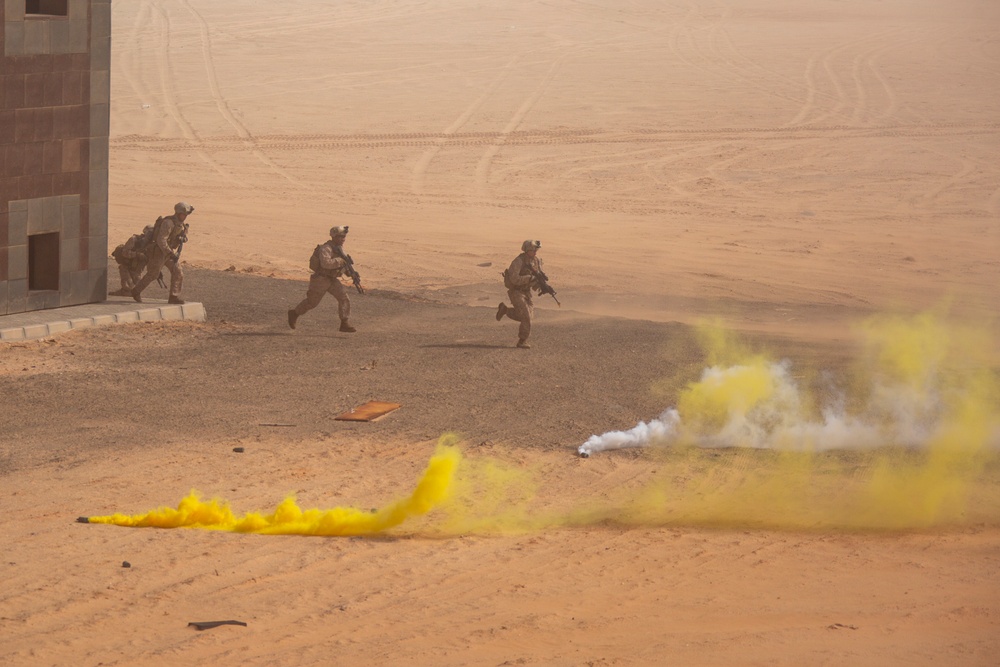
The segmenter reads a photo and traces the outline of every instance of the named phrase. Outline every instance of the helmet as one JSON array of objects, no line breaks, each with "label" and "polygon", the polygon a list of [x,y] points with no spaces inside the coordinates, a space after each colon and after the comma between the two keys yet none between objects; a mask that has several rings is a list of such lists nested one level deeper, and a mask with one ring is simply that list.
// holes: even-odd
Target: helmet
[{"label": "helmet", "polygon": [[343,236],[347,236],[349,229],[349,225],[344,225],[342,226],[335,226],[330,229],[330,237]]},{"label": "helmet", "polygon": [[522,244],[521,248],[522,252],[526,252],[530,250],[540,248],[541,243],[537,240],[525,240]]},{"label": "helmet", "polygon": [[175,214],[189,214],[194,211],[194,207],[188,204],[183,202],[178,202],[174,207]]}]

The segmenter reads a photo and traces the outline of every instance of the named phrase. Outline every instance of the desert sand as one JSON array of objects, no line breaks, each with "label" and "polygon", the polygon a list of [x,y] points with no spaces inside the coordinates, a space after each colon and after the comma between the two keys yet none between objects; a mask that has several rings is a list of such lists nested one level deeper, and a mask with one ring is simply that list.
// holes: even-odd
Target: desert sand
[{"label": "desert sand", "polygon": [[[109,234],[116,244],[183,200],[194,205],[185,296],[206,303],[208,323],[140,324],[0,348],[0,387],[9,398],[2,448],[5,583],[0,594],[0,662],[13,665],[340,664],[993,665],[1000,652],[1000,468],[989,456],[968,482],[964,505],[929,523],[849,525],[833,501],[813,524],[795,518],[795,498],[722,514],[636,514],[634,500],[666,483],[693,498],[723,498],[763,477],[789,474],[772,452],[746,449],[620,450],[578,459],[575,449],[591,435],[630,428],[672,406],[710,363],[691,327],[711,318],[775,358],[789,358],[802,381],[850,377],[864,364],[858,325],[875,315],[936,316],[978,333],[956,369],[994,388],[998,377],[996,314],[1000,305],[1000,6],[990,0],[567,2],[139,0],[113,3]],[[513,514],[496,523],[446,527],[434,511],[376,535],[314,538],[74,524],[77,515],[137,514],[176,503],[192,489],[230,502],[235,512],[270,511],[289,493],[304,507],[378,509],[411,492],[442,434],[452,432],[468,462],[497,462],[525,497],[503,498]],[[333,224],[350,224],[349,248],[371,294],[354,298],[358,335],[333,334],[334,306],[326,301],[291,333],[282,318],[304,291],[309,253]],[[525,238],[535,238],[563,306],[541,298],[531,351],[513,350],[513,325],[493,322],[502,271]],[[814,461],[818,488],[851,489],[873,477],[878,452],[827,450]],[[368,399],[395,400],[405,407],[370,425],[336,423],[334,416]],[[984,390],[978,424],[995,425],[996,395]],[[247,622],[198,632],[186,623],[225,619]],[[913,492],[900,505],[927,500]]]}]

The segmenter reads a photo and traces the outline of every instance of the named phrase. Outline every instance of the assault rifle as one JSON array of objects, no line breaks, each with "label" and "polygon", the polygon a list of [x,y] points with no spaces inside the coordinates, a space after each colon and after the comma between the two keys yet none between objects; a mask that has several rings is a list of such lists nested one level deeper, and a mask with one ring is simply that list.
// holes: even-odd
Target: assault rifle
[{"label": "assault rifle", "polygon": [[365,291],[361,283],[361,279],[359,273],[355,270],[353,260],[349,255],[345,253],[342,246],[338,245],[333,245],[336,252],[345,262],[345,269],[349,276],[350,276],[355,287],[360,294],[364,294]]},{"label": "assault rifle", "polygon": [[536,271],[529,266],[527,266],[536,283],[536,287],[541,295],[549,294],[556,301],[557,305],[561,307],[561,304],[556,296],[556,292],[548,282],[548,278],[545,273],[540,270]]},{"label": "assault rifle", "polygon": [[187,236],[187,232],[189,228],[189,224],[184,222],[184,230],[178,238],[179,242],[178,247],[175,253],[175,262],[179,263],[181,253],[183,249],[184,245],[188,240]]},{"label": "assault rifle", "polygon": [[[179,242],[177,250],[175,252],[175,264],[179,265],[180,255],[187,240],[187,232],[189,228],[189,224],[185,223],[183,232],[179,237]],[[157,278],[157,282],[162,289],[166,287],[163,277],[162,269]],[[156,221],[159,222],[160,218]]]}]

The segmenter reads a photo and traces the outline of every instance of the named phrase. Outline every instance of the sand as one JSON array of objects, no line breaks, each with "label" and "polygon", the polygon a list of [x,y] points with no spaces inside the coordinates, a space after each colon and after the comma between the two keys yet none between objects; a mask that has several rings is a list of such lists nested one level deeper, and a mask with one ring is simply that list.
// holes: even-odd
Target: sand
[{"label": "sand", "polygon": [[[195,206],[185,258],[189,267],[304,281],[310,252],[333,224],[351,225],[348,247],[374,296],[486,314],[503,296],[498,277],[525,238],[535,238],[564,308],[540,300],[539,331],[590,332],[592,355],[617,341],[591,332],[662,325],[663,336],[710,318],[792,355],[845,372],[855,351],[857,324],[871,315],[939,310],[952,320],[994,331],[1000,296],[1000,40],[1000,6],[989,0],[582,2],[392,2],[139,0],[113,4],[109,236],[119,243],[182,200]],[[128,424],[127,409],[97,406],[101,420],[74,413],[82,444],[24,418],[7,444],[4,483],[6,585],[0,601],[0,659],[7,664],[742,664],[993,664],[1000,651],[1000,522],[989,503],[972,519],[930,529],[863,533],[740,526],[599,524],[507,535],[436,536],[418,527],[376,538],[271,537],[185,530],[136,530],[71,523],[77,514],[143,511],[175,503],[192,488],[228,499],[242,511],[268,509],[292,490],[309,506],[375,506],[409,491],[443,430],[404,421],[390,433],[313,425],[297,433],[228,434],[224,415],[202,414],[198,429],[173,435],[169,449],[120,440],[101,446],[90,430]],[[658,462],[631,452],[577,460],[571,453],[587,436],[654,417],[690,378],[668,362],[654,371],[673,384],[655,398],[648,382],[599,395],[560,392],[556,412],[566,417],[532,444],[530,413],[483,415],[485,436],[463,421],[464,447],[537,472],[551,506],[563,507],[646,481]],[[108,336],[74,334],[72,350],[40,342],[0,353],[3,386],[16,390],[37,376],[86,371],[77,354],[104,370],[115,364],[102,345],[137,350],[144,324]],[[268,303],[268,321],[219,322],[227,300],[257,304],[255,282],[205,300],[212,320],[202,327],[164,325],[144,335],[180,351],[222,334],[285,336],[279,317],[288,303]],[[489,340],[471,323],[451,331],[431,314],[425,323],[461,354],[499,354],[513,332]],[[169,407],[170,369],[161,376],[139,375],[137,400]],[[535,363],[569,387],[587,374],[549,348]],[[214,454],[260,441],[254,466]],[[417,369],[398,382],[419,397],[421,348],[406,359]],[[197,632],[186,623],[227,618],[249,624]],[[331,358],[356,370],[369,361],[331,350]],[[405,317],[397,331],[384,345],[405,349]],[[32,399],[55,411],[59,401],[46,390]],[[984,494],[996,489],[998,474],[990,468]]]}]

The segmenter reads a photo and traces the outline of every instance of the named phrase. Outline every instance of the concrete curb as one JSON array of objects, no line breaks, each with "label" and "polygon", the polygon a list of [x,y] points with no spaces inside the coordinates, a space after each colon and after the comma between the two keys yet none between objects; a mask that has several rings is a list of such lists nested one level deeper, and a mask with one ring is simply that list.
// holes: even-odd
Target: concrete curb
[{"label": "concrete curb", "polygon": [[140,307],[109,314],[104,314],[66,319],[58,319],[58,309],[51,310],[53,321],[37,324],[11,327],[0,329],[0,342],[10,342],[40,339],[68,331],[79,329],[137,322],[166,321],[175,321],[184,320],[200,322],[206,321],[207,316],[203,303],[187,303],[182,305],[169,305],[150,307]]}]

